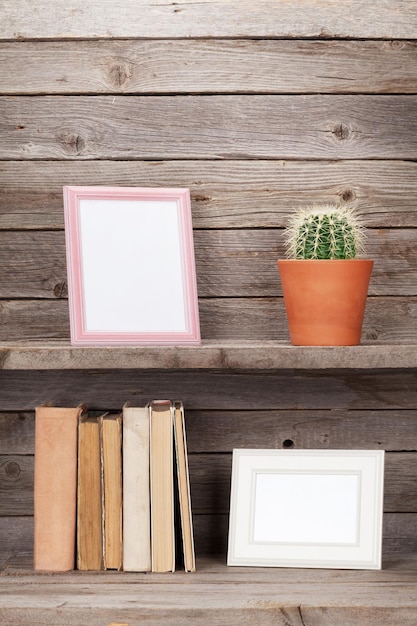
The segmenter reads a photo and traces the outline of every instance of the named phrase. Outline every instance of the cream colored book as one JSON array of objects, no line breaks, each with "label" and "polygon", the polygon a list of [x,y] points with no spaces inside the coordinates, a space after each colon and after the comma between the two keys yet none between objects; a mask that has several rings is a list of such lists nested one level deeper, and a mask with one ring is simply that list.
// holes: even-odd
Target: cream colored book
[{"label": "cream colored book", "polygon": [[103,569],[110,569],[121,570],[122,566],[122,418],[121,414],[106,414],[100,418],[101,468],[102,490],[103,551]]},{"label": "cream colored book", "polygon": [[77,505],[77,566],[79,570],[99,570],[103,568],[102,557],[103,552],[102,543],[102,507],[101,484],[101,459],[100,440],[99,419],[95,417],[81,416],[79,424],[78,451],[78,482]]},{"label": "cream colored book", "polygon": [[174,482],[173,459],[173,408],[170,401],[153,401],[151,405],[150,435],[151,499],[151,534],[152,556],[152,572],[167,572],[175,570],[175,544],[174,521]]},{"label": "cream colored book", "polygon": [[34,470],[34,570],[63,571],[74,569],[75,561],[77,472],[77,442],[78,420],[83,408],[60,408],[48,406],[42,406],[35,409],[35,447]]},{"label": "cream colored book", "polygon": [[149,464],[150,428],[150,407],[133,407],[126,405],[123,408],[123,570],[128,571],[151,571],[150,510],[150,468]]},{"label": "cream colored book", "polygon": [[184,409],[182,402],[178,401],[174,403],[174,436],[176,455],[177,478],[182,541],[184,561],[184,568],[186,572],[195,572],[195,556],[193,532],[191,502],[187,450],[185,426]]}]

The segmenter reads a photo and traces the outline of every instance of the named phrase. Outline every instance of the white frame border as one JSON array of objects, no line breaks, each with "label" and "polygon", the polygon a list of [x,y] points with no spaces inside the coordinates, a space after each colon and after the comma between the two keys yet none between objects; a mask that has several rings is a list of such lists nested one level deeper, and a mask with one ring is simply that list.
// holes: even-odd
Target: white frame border
[{"label": "white frame border", "polygon": [[[384,451],[369,450],[284,450],[234,449],[233,454],[230,515],[227,564],[231,566],[259,566],[284,567],[362,569],[381,569],[383,503]],[[255,493],[253,477],[256,473],[271,474],[279,472],[303,474],[307,476],[323,473],[359,475],[358,488],[358,540],[356,544],[332,543],[272,542],[274,541],[256,542],[252,540],[255,515]]]}]

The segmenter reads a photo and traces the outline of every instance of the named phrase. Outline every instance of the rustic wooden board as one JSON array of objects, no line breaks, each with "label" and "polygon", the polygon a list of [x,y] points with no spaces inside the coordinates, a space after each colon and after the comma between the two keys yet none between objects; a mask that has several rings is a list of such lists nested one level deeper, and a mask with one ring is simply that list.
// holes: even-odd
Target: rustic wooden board
[{"label": "rustic wooden board", "polygon": [[92,94],[119,93],[142,94],[205,93],[415,93],[417,89],[415,66],[417,62],[417,47],[415,41],[385,41],[223,40],[176,40],[150,41],[61,41],[5,42],[0,45],[0,58],[5,70],[0,73],[0,94]]},{"label": "rustic wooden board", "polygon": [[[204,340],[223,340],[288,341],[289,337],[284,304],[282,298],[200,298],[199,303],[201,333]],[[70,339],[68,302],[64,298],[52,300],[5,300],[0,303],[0,342],[45,341],[57,339]],[[417,344],[417,297],[374,297],[370,296],[367,302],[362,335],[362,342],[368,344]]]},{"label": "rustic wooden board", "polygon": [[[222,455],[190,455],[189,461],[192,504],[195,514],[204,514],[223,513],[228,514],[230,501],[230,490],[232,458],[230,454]],[[407,513],[413,513],[417,511],[417,489],[415,477],[417,473],[417,455],[413,453],[387,453],[385,459],[384,506],[384,512]],[[272,448],[265,437],[260,437],[261,445],[266,448]],[[5,502],[5,515],[9,512]],[[28,498],[28,505],[30,500],[30,492]],[[30,508],[25,513],[30,514]]]},{"label": "rustic wooden board", "polygon": [[168,1],[156,3],[151,0],[126,0],[115,12],[112,5],[104,4],[99,0],[69,0],[65,3],[51,3],[46,0],[29,1],[19,4],[19,11],[14,0],[3,0],[0,39],[58,38],[92,38],[143,37],[150,38],[173,37],[258,37],[387,38],[415,38],[417,20],[414,0],[398,0],[394,3],[387,3],[383,0],[375,0],[371,5],[363,0],[353,0],[348,3],[335,3],[330,0],[315,0],[306,4],[303,0],[280,4],[279,10],[273,11],[269,0],[233,0],[223,3],[213,0],[198,4],[192,0],[185,0],[180,4]]},{"label": "rustic wooden board", "polygon": [[[253,584],[274,583],[278,585],[282,582],[286,583],[329,582],[340,582],[341,573],[346,583],[358,582],[367,583],[391,583],[395,580],[398,584],[415,582],[416,574],[416,555],[409,554],[397,555],[385,555],[383,567],[379,570],[348,570],[301,568],[281,568],[238,566],[226,567],[225,555],[220,554],[202,554],[197,556],[198,576],[189,576],[178,567],[174,576],[155,573],[150,574],[110,570],[98,572],[73,570],[61,573],[41,571],[34,572],[32,561],[24,554],[9,558],[2,570],[0,576],[9,580],[12,586],[17,582],[17,577],[23,578],[27,581],[31,580],[34,584],[48,581],[52,588],[55,584],[59,584],[64,580],[69,584],[79,583],[81,576],[84,584],[89,585],[105,581],[110,585],[117,584],[124,580],[131,584],[147,585],[170,580],[172,585],[182,585],[184,576],[189,579],[190,585],[213,582],[213,577],[217,576],[219,582],[226,582],[230,576],[234,577],[236,582],[245,582],[249,575]],[[402,516],[394,516],[387,514],[389,518]]]},{"label": "rustic wooden board", "polygon": [[197,372],[214,371],[249,372],[257,370],[274,371],[286,370],[327,372],[331,368],[336,369],[358,370],[381,369],[416,370],[417,364],[416,345],[406,344],[391,346],[378,345],[338,346],[293,346],[283,342],[249,341],[238,341],[218,342],[206,340],[197,346],[146,346],[108,346],[72,347],[68,341],[58,341],[46,343],[8,343],[0,344],[0,368],[7,371],[72,370],[100,370],[104,371],[115,368],[120,370],[163,371],[188,370]]},{"label": "rustic wooden board", "polygon": [[350,625],[365,623],[369,626],[399,623],[411,626],[416,615],[415,591],[416,587],[415,560],[387,561],[388,569],[376,572],[325,570],[303,570],[287,568],[229,568],[217,557],[207,558],[197,559],[197,572],[191,576],[180,572],[162,575],[130,574],[109,572],[98,574],[74,572],[59,574],[32,574],[23,570],[7,571],[0,579],[0,588],[5,591],[0,614],[3,624],[17,626],[35,623],[75,625],[88,622],[94,626],[105,623],[138,625],[144,621],[152,626],[162,622],[179,625],[193,617],[193,624],[215,624],[221,626],[231,623],[242,626],[257,623],[267,626],[304,626],[308,624],[331,626],[341,622]]},{"label": "rustic wooden board", "polygon": [[[230,454],[190,455],[189,460],[192,505],[195,515],[229,513],[232,454]],[[33,456],[13,455],[0,455],[0,516],[21,515],[33,515]],[[385,463],[384,512],[417,512],[417,482],[415,478],[417,471],[417,453],[387,453]],[[260,437],[264,447],[271,448],[266,437]]]},{"label": "rustic wooden board", "polygon": [[151,626],[158,626],[162,623],[178,626],[183,626],[192,617],[192,623],[201,626],[226,626],[231,623],[237,626],[251,626],[255,623],[264,626],[332,626],[338,623],[355,626],[359,623],[375,626],[383,624],[400,624],[406,626],[414,626],[417,618],[417,609],[409,599],[415,594],[416,584],[384,584],[348,585],[342,590],[340,585],[334,589],[330,584],[314,585],[258,585],[252,586],[251,582],[236,584],[232,576],[229,583],[190,585],[188,576],[179,594],[177,587],[166,580],[164,584],[126,586],[123,581],[109,589],[106,583],[85,587],[82,582],[66,587],[64,582],[51,590],[47,581],[36,585],[39,596],[30,595],[29,583],[22,581],[11,590],[13,595],[7,597],[7,601],[0,613],[4,626],[30,626],[34,624],[58,626],[76,626],[87,623],[93,626],[108,624],[112,626],[140,626],[144,621]]},{"label": "rustic wooden board", "polygon": [[[224,230],[199,230],[194,232],[194,244],[199,297],[260,297],[281,295],[281,288],[276,261],[285,256],[283,232],[277,229],[239,229]],[[28,231],[0,231],[0,263],[2,270],[0,277],[0,298],[54,298],[66,295],[65,286],[66,282],[65,237],[62,231],[46,231],[42,232]],[[417,295],[417,229],[369,229],[366,245],[367,255],[375,261],[369,289],[369,295]]]},{"label": "rustic wooden board", "polygon": [[14,456],[10,455],[0,456],[0,516],[18,516],[33,515],[33,478],[34,460],[33,456],[27,455]]},{"label": "rustic wooden board", "polygon": [[163,161],[0,161],[0,184],[2,191],[0,202],[0,229],[62,229],[64,225],[62,189],[63,185],[89,185],[190,187],[194,228],[204,229],[283,227],[294,207],[305,206],[313,202],[336,202],[345,201],[359,210],[368,226],[377,227],[417,227],[417,213],[414,206],[417,193],[417,163],[406,161],[271,161],[267,160],[243,161]]},{"label": "rustic wooden board", "polygon": [[0,570],[8,559],[19,555],[27,561],[33,564],[33,517],[29,516],[16,516],[6,517],[0,516]]},{"label": "rustic wooden board", "polygon": [[[235,448],[264,448],[347,449],[382,449],[393,452],[417,452],[417,422],[414,409],[408,410],[400,409],[368,411],[356,410],[257,410],[238,411],[232,410],[190,410],[186,409],[186,425],[188,449],[189,454],[214,453],[229,453]],[[34,453],[34,411],[0,413],[0,455],[30,455]]]},{"label": "rustic wooden board", "polygon": [[[402,555],[416,556],[417,551],[417,515],[413,513],[385,513],[383,521],[383,533],[382,550],[383,568],[385,568],[387,557],[396,555],[400,560]],[[229,517],[226,513],[218,515],[194,515],[193,521],[194,525],[196,550],[197,554],[227,554],[227,547]]]},{"label": "rustic wooden board", "polygon": [[[385,513],[383,525],[383,572],[388,570],[387,560],[391,558],[397,559],[391,566],[407,569],[403,560],[405,555],[411,557],[417,553],[417,515],[413,513]],[[32,564],[33,552],[33,517],[29,516],[21,517],[0,517],[0,568],[9,559],[18,557],[26,564]],[[206,554],[221,554],[224,562],[227,550],[228,524],[228,514],[220,515],[193,515],[193,521],[196,551],[197,557]],[[415,566],[412,570],[415,576]]]},{"label": "rustic wooden board", "polygon": [[0,413],[0,455],[12,455],[17,454],[19,455],[34,454],[34,411],[30,412],[22,412]]},{"label": "rustic wooden board", "polygon": [[315,370],[264,371],[241,373],[231,373],[227,371],[172,371],[110,370],[62,370],[0,371],[0,406],[3,411],[32,411],[34,407],[46,402],[61,406],[73,406],[85,401],[90,410],[119,410],[127,400],[138,407],[156,398],[182,399],[187,411],[197,409],[240,410],[305,409],[310,410],[349,409],[364,410],[415,409],[417,401],[416,370]]},{"label": "rustic wooden board", "polygon": [[[219,455],[212,454],[210,455],[190,455],[189,461],[192,503],[194,514],[206,514],[221,513],[228,514],[230,502],[230,490],[232,459],[230,454]],[[413,513],[417,511],[417,482],[415,478],[417,474],[417,453],[386,453],[385,458],[384,504],[384,511],[394,513]],[[266,437],[260,435],[258,447],[271,448]],[[27,505],[26,514],[30,514],[31,491],[27,495]],[[9,513],[9,508],[5,502],[5,514]]]},{"label": "rustic wooden board", "polygon": [[0,159],[203,159],[270,158],[281,159],[306,158],[325,159],[362,158],[415,159],[417,154],[417,97],[410,95],[398,96],[344,95],[275,96],[269,95],[231,96],[47,96],[35,98],[29,96],[0,98],[0,114],[4,127],[0,149]]},{"label": "rustic wooden board", "polygon": [[[186,411],[186,422],[188,449],[190,453],[210,453],[229,452],[235,448],[262,448],[359,449],[383,449],[387,451],[417,451],[417,423],[415,410],[403,410],[365,411],[359,410],[347,411],[342,409],[325,411],[309,409],[306,410],[210,411]],[[20,445],[8,448],[16,453],[22,453]],[[7,441],[6,415],[2,432]],[[28,443],[23,445],[23,450],[27,450]],[[29,428],[24,421],[22,428]]]}]

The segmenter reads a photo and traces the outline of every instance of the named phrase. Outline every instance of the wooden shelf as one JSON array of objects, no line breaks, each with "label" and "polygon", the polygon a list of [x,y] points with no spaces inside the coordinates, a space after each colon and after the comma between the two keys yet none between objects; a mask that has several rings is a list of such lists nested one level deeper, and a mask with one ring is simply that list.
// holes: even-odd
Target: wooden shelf
[{"label": "wooden shelf", "polygon": [[170,370],[184,369],[203,370],[278,370],[289,369],[302,370],[347,369],[386,369],[417,368],[417,345],[364,345],[348,347],[295,347],[283,342],[229,341],[225,343],[205,341],[199,346],[76,347],[71,346],[68,342],[57,342],[0,343],[0,370],[59,370],[123,369]]},{"label": "wooden shelf", "polygon": [[9,566],[0,575],[1,616],[2,623],[17,626],[32,626],[35,622],[53,626],[57,624],[99,626],[112,623],[121,623],[135,626],[143,621],[151,625],[168,623],[172,626],[181,626],[191,620],[193,625],[236,624],[247,626],[257,623],[269,626],[280,624],[307,624],[315,626],[330,626],[336,624],[366,624],[370,626],[399,623],[409,626],[417,622],[417,557],[386,558],[382,570],[372,571],[226,567],[223,557],[200,557],[197,561],[197,572],[189,575],[179,571],[173,574],[138,574],[119,572],[71,572],[60,574],[35,573],[28,568]]}]

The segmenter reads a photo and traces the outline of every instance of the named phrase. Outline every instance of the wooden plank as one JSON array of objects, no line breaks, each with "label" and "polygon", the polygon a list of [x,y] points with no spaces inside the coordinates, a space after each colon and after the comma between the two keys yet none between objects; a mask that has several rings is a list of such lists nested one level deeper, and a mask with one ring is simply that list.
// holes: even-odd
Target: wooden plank
[{"label": "wooden plank", "polygon": [[215,624],[221,626],[231,623],[241,626],[257,623],[267,626],[303,626],[307,624],[322,624],[329,626],[339,623],[355,624],[365,623],[369,626],[399,623],[411,626],[417,613],[415,600],[416,578],[411,569],[415,561],[410,561],[409,570],[404,574],[402,562],[390,564],[390,571],[369,572],[309,571],[273,568],[227,568],[223,561],[212,566],[208,559],[202,559],[198,564],[197,572],[192,576],[179,572],[169,576],[115,573],[110,572],[84,575],[79,573],[49,574],[11,573],[0,578],[0,586],[4,597],[0,614],[6,626],[38,623],[76,625],[88,622],[94,626],[118,619],[135,626],[145,621],[152,626],[162,622],[173,626],[184,624],[192,611],[193,624]]},{"label": "wooden plank", "polygon": [[[417,551],[417,515],[413,513],[385,513],[383,524],[383,572],[389,573],[392,567],[406,569],[406,561],[403,563],[404,555],[413,556]],[[14,517],[0,517],[0,569],[6,561],[14,557],[22,560],[25,564],[32,563],[33,553],[33,517]],[[228,522],[228,515],[197,515],[193,514],[193,522],[197,557],[207,554],[221,554],[223,563],[227,550]],[[396,560],[388,567],[389,558]],[[415,565],[411,571],[415,577]],[[200,558],[197,559],[197,567],[199,568]],[[360,576],[360,572],[355,572],[356,576]],[[308,570],[304,570],[304,574],[308,574]],[[288,580],[289,573],[285,576]]]},{"label": "wooden plank", "polygon": [[[203,453],[229,453],[235,448],[252,448],[349,449],[383,449],[388,452],[417,452],[417,423],[414,410],[395,409],[373,410],[274,410],[191,410],[186,409],[187,442],[189,454],[197,455]],[[34,411],[28,412],[0,412],[0,455],[25,455],[34,453]]]},{"label": "wooden plank", "polygon": [[[276,230],[254,230],[248,229],[241,231],[236,230],[218,231],[196,231],[194,239],[199,295],[212,297],[223,296],[274,296],[281,295],[281,287],[276,268],[276,260],[285,256],[282,234]],[[366,243],[367,256],[376,260],[369,288],[369,295],[416,295],[417,275],[417,266],[414,240],[417,235],[415,230],[369,230]]]},{"label": "wooden plank", "polygon": [[0,94],[86,94],[127,93],[131,94],[220,93],[416,93],[417,81],[414,69],[417,62],[417,42],[374,41],[226,40],[176,40],[151,41],[65,41],[3,42],[0,46],[0,60],[3,70],[0,74]]},{"label": "wooden plank", "polygon": [[[378,585],[347,585],[343,593],[339,585],[335,592],[330,584],[314,585],[251,585],[249,575],[246,583],[236,584],[232,577],[230,582],[219,585],[215,583],[190,586],[190,577],[186,578],[179,594],[177,588],[165,579],[165,584],[148,585],[142,589],[140,585],[126,586],[122,581],[108,590],[104,580],[101,585],[85,587],[80,580],[79,585],[55,585],[52,593],[47,581],[36,585],[39,597],[30,592],[29,581],[21,580],[18,586],[13,587],[1,612],[4,626],[30,626],[34,624],[76,626],[87,623],[92,626],[117,625],[141,626],[144,621],[151,626],[157,626],[162,623],[172,626],[183,626],[192,615],[193,624],[200,626],[224,626],[231,623],[237,626],[252,626],[257,623],[266,626],[299,626],[308,625],[332,626],[336,624],[378,626],[382,624],[400,624],[406,626],[414,626],[417,618],[417,609],[412,601],[406,601],[415,594],[416,583],[401,585],[394,584]],[[115,613],[122,622],[113,622]]]},{"label": "wooden plank", "polygon": [[231,95],[227,96],[72,96],[15,97],[5,96],[0,98],[0,113],[4,127],[0,149],[1,159],[158,159],[231,159],[254,158],[297,159],[303,158],[340,159],[380,158],[397,159],[415,159],[417,154],[417,96],[337,95],[281,96],[261,95],[247,96]]},{"label": "wooden plank", "polygon": [[[288,341],[289,337],[284,304],[282,298],[200,298],[199,303],[201,334],[205,340],[226,341],[230,340],[275,341]],[[0,342],[45,341],[57,339],[70,339],[68,303],[65,298],[53,300],[5,300],[0,303]],[[367,303],[362,334],[362,342],[366,344],[417,344],[417,297],[376,297],[370,296]]]},{"label": "wooden plank", "polygon": [[[341,571],[336,569],[289,568],[281,568],[234,566],[226,570],[223,554],[203,554],[198,556],[198,580],[194,577],[186,577],[195,579],[193,584],[197,584],[213,582],[216,576],[218,581],[226,581],[226,577],[233,577],[236,583],[246,582],[249,575],[253,584],[288,583],[335,583],[340,582]],[[1,572],[1,576],[8,579],[11,585],[15,584],[18,576],[30,580],[35,584],[47,580],[52,588],[55,584],[59,584],[64,578],[68,585],[79,583],[81,575],[84,584],[91,585],[105,581],[109,585],[117,584],[124,580],[132,584],[147,585],[170,580],[171,585],[183,585],[183,574],[180,570],[176,570],[176,576],[162,576],[154,572],[152,576],[148,574],[130,572],[127,578],[126,573],[109,570],[105,573],[101,572],[72,570],[64,573],[33,571],[32,562],[24,554],[10,558]],[[368,583],[408,583],[415,582],[416,572],[416,555],[404,553],[400,556],[386,555],[384,559],[384,567],[380,570],[343,570],[344,582],[349,583],[355,582]]]},{"label": "wooden plank", "polygon": [[412,555],[417,554],[417,517],[413,514],[408,513],[396,514],[385,513],[383,521],[383,566],[385,568],[388,555],[398,555],[402,553]]},{"label": "wooden plank", "polygon": [[196,3],[192,0],[185,0],[179,5],[170,1],[157,3],[152,0],[126,0],[116,12],[108,5],[96,0],[69,0],[65,3],[51,3],[46,0],[19,2],[17,6],[15,0],[3,0],[0,39],[61,38],[137,38],[186,37],[311,37],[334,38],[414,38],[417,27],[417,21],[414,0],[397,0],[395,4],[377,0],[370,5],[364,0],[353,0],[348,3],[335,3],[330,0],[315,0],[308,3],[298,0],[280,5],[279,11],[271,11],[270,0],[231,0],[226,3],[209,0],[203,3]]},{"label": "wooden plank", "polygon": [[[188,449],[190,453],[211,453],[229,452],[236,448],[253,448],[346,449],[383,449],[387,451],[417,451],[417,423],[414,410],[397,409],[380,411],[346,410],[323,410],[308,409],[300,410],[196,411],[186,411],[186,421]],[[13,448],[17,454],[21,448]]]},{"label": "wooden plank", "polygon": [[[190,455],[189,459],[192,505],[194,514],[228,514],[230,502],[230,490],[232,459],[230,453],[221,455],[216,454],[206,455]],[[386,453],[385,458],[384,504],[384,512],[397,513],[415,513],[417,509],[417,483],[415,479],[417,472],[417,453]],[[260,436],[256,448],[272,448],[266,437]],[[6,514],[10,510],[5,502]]]},{"label": "wooden plank", "polygon": [[33,515],[33,475],[34,461],[33,456],[24,456],[0,455],[0,515],[11,515],[15,516],[29,515]]},{"label": "wooden plank", "polygon": [[45,343],[0,343],[0,369],[7,371],[42,370],[106,370],[112,368],[129,371],[135,370],[171,371],[186,369],[197,372],[214,370],[237,371],[249,371],[262,370],[266,371],[297,370],[325,371],[330,368],[337,369],[381,370],[402,369],[415,370],[417,366],[416,345],[397,345],[393,346],[377,345],[341,346],[294,346],[277,342],[232,341],[222,342],[205,341],[197,346],[145,346],[73,347],[67,341]]},{"label": "wooden plank", "polygon": [[[0,570],[9,559],[18,555],[22,556],[31,563],[33,562],[33,517],[20,517],[16,516],[8,517],[0,517]],[[1,607],[0,609],[0,617],[1,615]]]},{"label": "wooden plank", "polygon": [[[387,568],[387,561],[390,556],[401,558],[401,555],[407,554],[411,556],[417,554],[417,515],[413,513],[384,513],[383,524],[383,535],[382,548],[383,568]],[[227,547],[229,514],[220,514],[218,515],[194,515],[193,519],[195,535],[195,541],[197,554],[227,554]]]},{"label": "wooden plank", "polygon": [[[226,454],[190,454],[189,461],[193,511],[196,515],[228,513],[230,498],[231,464],[231,451]],[[13,455],[9,454],[0,456],[0,516],[15,515],[33,515],[33,455]],[[385,468],[384,512],[417,512],[417,489],[415,477],[417,472],[417,453],[396,452],[386,453]],[[263,434],[257,438],[255,448],[273,448],[267,436]],[[352,447],[346,442],[347,438],[342,436],[341,441],[344,449]],[[242,436],[243,447],[250,447],[244,442],[246,437]]]},{"label": "wooden plank", "polygon": [[[201,331],[204,338],[216,340],[264,340],[289,341],[289,336],[284,303],[281,298],[201,298],[199,303]],[[413,297],[370,297],[367,302],[362,334],[362,342],[368,344],[376,343],[383,344],[417,343],[417,300]],[[18,338],[24,327],[19,322],[19,316],[11,322],[18,325],[14,334]],[[58,332],[58,324],[54,321],[49,328],[56,327]],[[31,335],[29,328],[25,335],[30,339]],[[36,304],[43,305],[43,301]]]},{"label": "wooden plank", "polygon": [[[203,230],[194,232],[194,244],[199,297],[274,297],[282,295],[276,260],[285,256],[283,232],[275,229],[251,230],[231,230]],[[0,263],[2,270],[0,277],[0,298],[56,298],[66,294],[65,236],[63,232],[0,231]],[[369,291],[369,295],[388,296],[417,296],[417,229],[369,229],[366,244],[368,257],[375,260]]]},{"label": "wooden plank", "polygon": [[2,411],[32,411],[34,407],[46,402],[61,406],[73,406],[85,401],[90,410],[119,410],[126,401],[140,406],[156,398],[182,399],[187,410],[271,410],[276,409],[305,410],[364,410],[415,409],[417,402],[417,391],[415,383],[415,370],[346,370],[342,369],[270,371],[245,372],[193,370],[167,371],[131,369],[75,370],[35,370],[0,370],[0,404]]},{"label": "wooden plank", "polygon": [[34,453],[34,412],[13,412],[11,413],[0,413],[0,455],[25,455]]},{"label": "wooden plank", "polygon": [[359,210],[369,227],[417,227],[417,212],[414,207],[417,191],[417,163],[405,161],[257,161],[163,161],[51,161],[47,162],[27,161],[0,161],[0,184],[2,191],[0,202],[0,229],[62,229],[64,225],[62,191],[63,184],[168,187],[190,187],[194,227],[207,229],[283,227],[294,207],[304,206],[314,202],[336,202],[345,201]]}]

